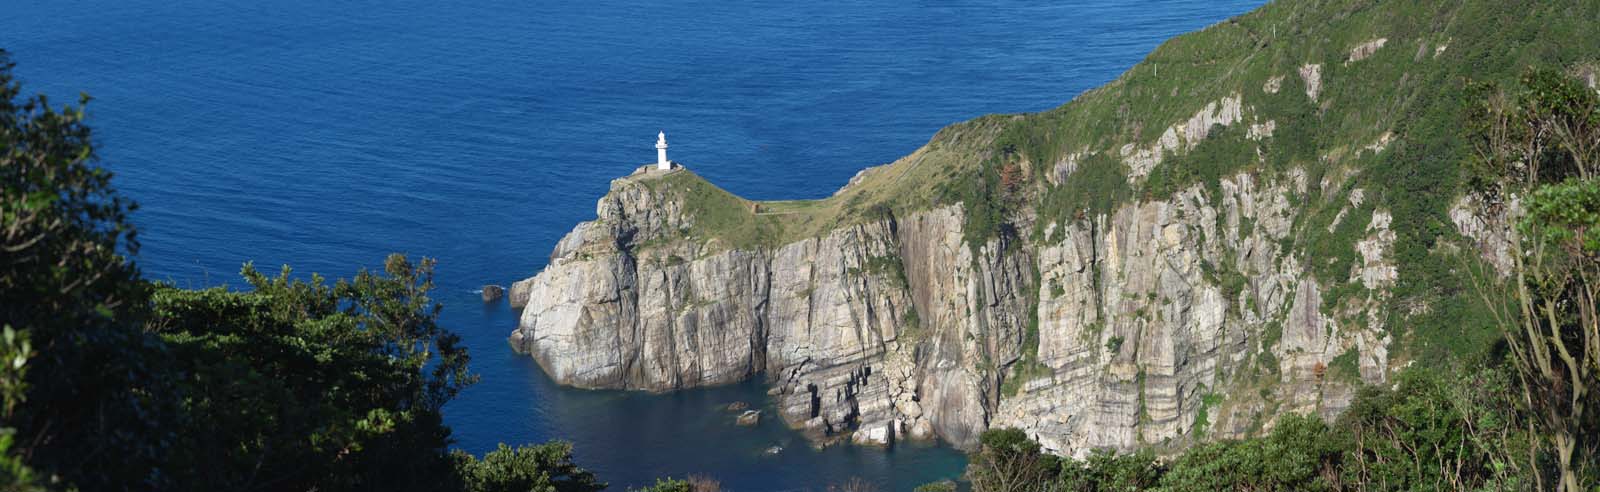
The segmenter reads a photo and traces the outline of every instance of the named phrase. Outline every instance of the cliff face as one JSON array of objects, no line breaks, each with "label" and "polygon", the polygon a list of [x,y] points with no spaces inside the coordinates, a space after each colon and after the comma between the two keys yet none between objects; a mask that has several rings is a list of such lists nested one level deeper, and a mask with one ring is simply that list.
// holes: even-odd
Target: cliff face
[{"label": "cliff face", "polygon": [[[956,205],[858,224],[771,249],[713,251],[703,242],[677,236],[686,227],[682,199],[665,190],[667,179],[697,179],[685,171],[677,177],[644,172],[616,181],[598,206],[598,220],[582,224],[559,243],[546,270],[512,288],[527,303],[510,344],[534,357],[558,382],[581,387],[660,391],[729,383],[760,375],[770,382],[786,421],[820,440],[850,436],[868,444],[938,437],[959,446],[972,446],[980,431],[995,424],[1028,429],[1053,451],[1074,452],[1097,447],[1129,448],[1184,439],[1205,425],[1213,435],[1234,436],[1257,431],[1281,409],[1335,414],[1347,404],[1355,381],[1380,382],[1386,375],[1386,342],[1377,327],[1341,327],[1320,315],[1322,289],[1280,245],[1292,221],[1290,204],[1306,192],[1304,180],[1262,188],[1249,175],[1230,176],[1214,205],[1198,185],[1165,201],[1130,204],[1095,218],[1047,226],[1043,242],[989,240],[975,252],[963,239],[964,209]],[[1388,225],[1375,213],[1368,230],[1378,243],[1371,261],[1351,273],[1358,283],[1369,267],[1386,269],[1382,240]],[[1328,365],[1349,351],[1359,357],[1359,374],[1331,375]],[[1379,274],[1371,296],[1383,296],[1384,282]],[[1271,394],[1230,391],[1246,384]]]},{"label": "cliff face", "polygon": [[1039,324],[1038,371],[1023,376],[1018,393],[1002,399],[991,425],[1027,428],[1049,450],[1078,453],[1100,446],[1122,449],[1169,444],[1203,436],[1242,437],[1259,432],[1283,412],[1316,413],[1331,419],[1348,406],[1357,384],[1382,382],[1388,376],[1389,343],[1379,311],[1393,281],[1389,244],[1393,240],[1384,211],[1375,212],[1364,229],[1372,244],[1369,256],[1351,269],[1347,281],[1362,287],[1333,310],[1347,314],[1341,321],[1323,315],[1325,288],[1303,270],[1306,259],[1286,250],[1298,204],[1307,197],[1304,173],[1293,172],[1285,183],[1261,186],[1248,174],[1223,179],[1220,198],[1212,199],[1198,185],[1163,201],[1130,204],[1111,214],[1047,229],[1056,240],[1048,241],[1037,254],[1041,285],[1037,305]]},{"label": "cliff face", "polygon": [[641,171],[613,182],[593,221],[580,224],[557,245],[545,270],[512,286],[510,299],[524,310],[510,341],[564,385],[661,391],[765,378],[787,422],[816,439],[891,445],[896,439],[940,439],[967,448],[990,426],[1018,426],[1055,453],[1080,454],[1094,448],[1177,448],[1200,440],[1260,434],[1285,412],[1312,413],[1331,419],[1348,406],[1359,385],[1386,383],[1400,367],[1485,350],[1495,337],[1467,284],[1475,264],[1504,270],[1506,218],[1479,219],[1481,204],[1464,191],[1460,165],[1472,152],[1463,135],[1467,80],[1514,80],[1522,67],[1593,58],[1581,48],[1600,44],[1600,12],[1555,2],[1280,2],[1165,44],[1119,79],[1054,110],[1036,114],[986,117],[948,127],[925,146],[894,164],[865,170],[829,199],[749,203],[685,171]]},{"label": "cliff face", "polygon": [[561,241],[545,271],[512,287],[526,305],[510,344],[531,355],[559,382],[581,387],[660,391],[736,382],[761,373],[772,384],[786,420],[819,439],[860,434],[861,439],[886,444],[899,437],[933,438],[937,434],[958,443],[970,443],[987,423],[995,397],[993,358],[1016,359],[1025,302],[1019,294],[1031,274],[1031,263],[1009,254],[976,262],[962,242],[960,207],[928,211],[903,220],[887,217],[767,250],[708,251],[704,242],[671,238],[685,226],[672,211],[684,205],[648,186],[664,177],[647,171],[617,180],[598,208],[598,220],[582,224]]}]

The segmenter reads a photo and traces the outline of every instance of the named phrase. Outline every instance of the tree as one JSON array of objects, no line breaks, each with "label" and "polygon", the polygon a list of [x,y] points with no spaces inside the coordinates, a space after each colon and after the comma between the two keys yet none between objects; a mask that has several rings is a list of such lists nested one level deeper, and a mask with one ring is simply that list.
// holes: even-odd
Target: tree
[{"label": "tree", "polygon": [[1149,450],[1142,450],[1134,453],[1122,454],[1104,450],[1094,450],[1083,461],[1063,459],[1057,481],[1062,492],[1128,492],[1148,490],[1156,486],[1166,470]]},{"label": "tree", "polygon": [[13,398],[0,410],[0,422],[13,430],[11,450],[41,473],[93,490],[158,488],[169,481],[162,460],[173,441],[173,401],[158,397],[170,393],[162,373],[163,349],[156,339],[138,328],[149,289],[140,281],[137,267],[122,255],[138,252],[135,228],[126,220],[136,206],[111,187],[111,173],[97,166],[92,132],[84,123],[85,95],[76,107],[53,108],[44,96],[22,98],[7,55],[0,51],[0,300],[0,326],[18,332],[31,344],[26,373],[5,382]]},{"label": "tree", "polygon": [[1524,468],[1517,466],[1518,457],[1527,451],[1524,434],[1518,428],[1510,372],[1500,363],[1478,369],[1450,368],[1438,371],[1419,366],[1400,373],[1393,387],[1364,387],[1334,427],[1340,430],[1343,452],[1339,483],[1376,491],[1449,490],[1517,490],[1531,487]]},{"label": "tree", "polygon": [[[597,492],[607,487],[591,473],[576,466],[572,460],[570,443],[557,441],[536,446],[512,448],[502,443],[497,450],[488,453],[480,460],[467,453],[458,451],[452,454],[465,485],[462,490],[470,492]],[[661,492],[690,490],[688,482],[668,480],[658,482],[656,486],[646,490]]]},{"label": "tree", "polygon": [[[1579,492],[1597,451],[1597,425],[1594,410],[1600,403],[1594,386],[1600,383],[1600,312],[1595,308],[1600,292],[1600,164],[1595,155],[1600,145],[1600,94],[1561,73],[1539,70],[1522,77],[1523,92],[1515,98],[1490,85],[1479,89],[1486,102],[1473,114],[1473,138],[1477,150],[1473,164],[1482,177],[1475,182],[1483,195],[1496,198],[1489,213],[1518,213],[1505,202],[1523,199],[1522,215],[1510,236],[1513,263],[1508,286],[1491,280],[1478,281],[1485,303],[1495,310],[1531,423],[1539,431],[1528,434],[1550,446],[1556,469],[1555,483],[1559,490]],[[1530,453],[1529,467],[1542,482],[1539,452]],[[1509,304],[1500,296],[1509,290]]]},{"label": "tree", "polygon": [[171,460],[185,485],[233,490],[386,488],[400,490],[442,487],[453,463],[445,456],[450,430],[442,425],[441,406],[476,378],[467,372],[468,354],[455,335],[436,325],[439,306],[426,296],[432,285],[432,260],[413,264],[401,255],[390,255],[382,274],[364,271],[328,286],[318,274],[305,281],[293,278],[288,267],[270,278],[246,264],[242,273],[253,290],[240,293],[221,288],[193,291],[164,287],[154,293],[148,331],[159,334],[173,352],[173,375],[184,403],[185,426],[208,431],[182,434]]},{"label": "tree", "polygon": [[974,492],[1030,492],[1040,490],[1043,486],[1052,482],[1057,472],[1059,465],[1056,458],[1041,452],[1039,444],[1031,439],[1021,430],[1012,428],[986,430],[980,437],[980,449],[969,457],[969,464],[967,468],[967,478],[971,481]]},{"label": "tree", "polygon": [[[33,353],[25,332],[17,331],[5,325],[0,341],[0,412],[10,415],[25,398],[25,384],[24,377],[28,369],[27,364]],[[0,490],[19,492],[30,492],[46,490],[40,482],[42,478],[18,456],[11,451],[15,444],[15,428],[0,428]]]}]

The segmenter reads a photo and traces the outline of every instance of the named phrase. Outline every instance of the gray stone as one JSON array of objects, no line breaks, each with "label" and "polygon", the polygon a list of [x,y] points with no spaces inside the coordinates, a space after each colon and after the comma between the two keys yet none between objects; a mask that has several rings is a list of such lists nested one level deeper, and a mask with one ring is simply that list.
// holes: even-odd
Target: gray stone
[{"label": "gray stone", "polygon": [[481,295],[483,302],[488,303],[496,301],[505,295],[505,289],[498,285],[494,285],[486,285],[482,288]]},{"label": "gray stone", "polygon": [[888,447],[892,446],[894,440],[895,434],[889,424],[875,424],[856,430],[852,435],[851,440],[853,444],[877,447]]}]

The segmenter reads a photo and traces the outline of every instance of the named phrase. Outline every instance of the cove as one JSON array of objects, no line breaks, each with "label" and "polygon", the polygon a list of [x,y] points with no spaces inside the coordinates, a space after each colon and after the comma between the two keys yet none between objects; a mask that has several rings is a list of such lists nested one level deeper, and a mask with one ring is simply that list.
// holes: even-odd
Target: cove
[{"label": "cove", "polygon": [[[480,453],[493,449],[494,443],[526,435],[525,439],[558,438],[574,442],[576,459],[610,482],[614,489],[650,484],[658,477],[698,474],[716,478],[729,490],[778,490],[819,489],[854,478],[872,481],[887,490],[908,489],[918,484],[959,476],[966,462],[963,454],[947,447],[904,443],[888,451],[839,444],[817,451],[801,436],[784,425],[760,381],[662,394],[605,390],[583,390],[558,386],[542,373],[533,359],[505,350],[475,350],[479,347],[505,344],[503,332],[495,330],[462,331],[461,335],[474,350],[473,365],[484,380],[472,390],[471,399],[493,400],[495,404],[451,404],[449,415],[457,438],[469,452]],[[514,326],[516,313],[499,303],[444,314],[445,321],[479,315]],[[764,412],[759,424],[753,427],[735,426],[736,414],[726,409],[732,402],[744,402]],[[463,305],[476,302],[476,293],[452,293]],[[767,454],[772,447],[782,448],[778,453]]]}]

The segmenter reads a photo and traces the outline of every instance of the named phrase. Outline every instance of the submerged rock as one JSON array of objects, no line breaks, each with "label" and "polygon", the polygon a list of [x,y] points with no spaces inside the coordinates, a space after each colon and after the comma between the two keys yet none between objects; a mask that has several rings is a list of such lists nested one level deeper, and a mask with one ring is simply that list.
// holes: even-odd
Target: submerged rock
[{"label": "submerged rock", "polygon": [[745,402],[741,401],[735,401],[726,406],[726,410],[732,412],[738,412],[747,410],[749,408],[749,404]]}]

